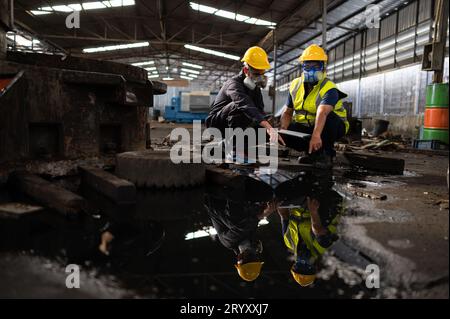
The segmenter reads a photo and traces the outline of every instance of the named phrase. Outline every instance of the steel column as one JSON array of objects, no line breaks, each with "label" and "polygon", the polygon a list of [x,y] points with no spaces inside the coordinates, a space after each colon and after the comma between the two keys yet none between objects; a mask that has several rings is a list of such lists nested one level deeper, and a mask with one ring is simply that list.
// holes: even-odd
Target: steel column
[{"label": "steel column", "polygon": [[327,48],[327,0],[322,0],[322,47],[326,52]]}]

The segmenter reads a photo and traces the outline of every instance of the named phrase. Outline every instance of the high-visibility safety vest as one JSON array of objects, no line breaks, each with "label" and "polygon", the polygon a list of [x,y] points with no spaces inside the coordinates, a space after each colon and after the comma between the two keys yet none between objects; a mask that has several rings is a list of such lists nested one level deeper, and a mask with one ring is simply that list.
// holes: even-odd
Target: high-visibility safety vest
[{"label": "high-visibility safety vest", "polygon": [[[295,79],[291,82],[289,91],[293,102],[295,113],[293,119],[295,122],[302,123],[306,123],[313,127],[315,121],[316,113],[322,99],[326,92],[332,89],[337,89],[336,84],[326,78],[318,82],[313,88],[309,94],[305,97],[305,88],[303,79],[303,75],[300,77]],[[344,121],[346,134],[349,128],[349,124],[347,120],[347,113],[343,105],[342,99],[348,96],[339,90],[340,98],[335,106],[333,111]]]},{"label": "high-visibility safety vest", "polygon": [[[290,210],[289,223],[286,231],[284,234],[284,242],[288,249],[294,253],[297,257],[297,248],[300,240],[306,244],[307,249],[311,252],[311,256],[315,259],[322,255],[327,250],[320,245],[312,234],[310,213],[308,210],[301,208],[295,208]],[[336,226],[338,222],[339,215],[337,215],[327,227],[328,231],[331,233],[336,233]]]}]

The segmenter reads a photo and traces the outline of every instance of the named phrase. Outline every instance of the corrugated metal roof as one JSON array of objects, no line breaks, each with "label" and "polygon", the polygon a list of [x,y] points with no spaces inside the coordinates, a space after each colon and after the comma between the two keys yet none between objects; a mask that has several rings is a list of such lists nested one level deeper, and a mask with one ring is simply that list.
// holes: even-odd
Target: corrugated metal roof
[{"label": "corrugated metal roof", "polygon": [[[365,8],[369,5],[375,5],[379,8],[380,18],[387,13],[391,12],[400,6],[404,6],[409,1],[401,0],[393,0],[375,1],[367,0],[363,1],[359,0],[349,0],[327,13],[327,25],[337,25],[327,31],[327,43],[335,45],[334,40],[353,34],[352,30],[357,30],[365,28],[366,15]],[[320,21],[315,21],[306,28],[292,37],[285,41],[289,49],[282,50],[278,50],[278,69],[280,73],[291,69],[295,64],[295,60],[302,52],[304,48],[313,43],[322,45],[322,34]],[[349,16],[345,21],[341,21]]]},{"label": "corrugated metal roof", "polygon": [[[167,64],[173,69],[181,59],[204,65],[205,69],[217,70],[218,72],[207,72],[208,78],[214,80],[229,71],[235,71],[239,62],[225,60],[216,57],[189,51],[183,48],[184,43],[198,42],[200,46],[210,47],[231,54],[242,55],[249,44],[253,45],[267,36],[270,29],[251,25],[192,10],[189,5],[189,1],[169,0],[164,1],[166,23],[167,43],[161,39],[161,30],[158,1],[135,0],[136,5],[120,9],[108,9],[82,13],[82,26],[75,36],[72,31],[59,27],[64,24],[65,14],[59,14],[37,17],[30,15],[27,11],[43,5],[66,4],[75,2],[70,0],[16,0],[16,19],[26,25],[37,34],[76,54],[82,47],[103,45],[115,39],[119,42],[123,40],[144,39],[152,41],[151,46],[146,50],[137,50],[133,54],[134,59],[140,56],[157,60],[162,72]],[[278,1],[270,0],[238,1],[192,0],[201,4],[273,21],[279,24],[279,39],[287,39],[278,45],[278,57],[279,73],[298,66],[296,60],[306,46],[312,43],[322,44],[319,3],[315,0],[288,0]],[[338,41],[342,41],[355,30],[364,27],[365,16],[364,11],[367,5],[377,3],[381,14],[391,11],[411,0],[328,0],[330,9],[327,15],[327,23],[333,26],[327,33],[327,42],[331,47]],[[128,53],[111,53],[95,56],[101,59],[112,59],[131,58]],[[283,20],[288,26],[282,27]],[[298,31],[294,36],[289,34]]]}]

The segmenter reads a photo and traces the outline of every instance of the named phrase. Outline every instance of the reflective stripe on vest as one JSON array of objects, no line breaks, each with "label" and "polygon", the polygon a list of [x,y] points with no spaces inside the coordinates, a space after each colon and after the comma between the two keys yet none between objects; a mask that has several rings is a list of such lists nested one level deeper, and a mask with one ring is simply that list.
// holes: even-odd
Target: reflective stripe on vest
[{"label": "reflective stripe on vest", "polygon": [[[295,113],[293,118],[295,122],[302,123],[307,123],[312,127],[315,123],[315,118],[318,107],[323,97],[328,90],[335,88],[337,89],[336,85],[333,82],[326,78],[318,83],[313,88],[305,98],[305,91],[303,81],[303,76],[293,80],[290,89],[290,94],[293,102]],[[349,128],[349,124],[347,120],[347,114],[342,102],[342,98],[336,104],[333,111],[343,120],[346,128],[346,133]]]},{"label": "reflective stripe on vest", "polygon": [[312,256],[316,258],[323,254],[326,249],[322,247],[318,244],[317,240],[312,237],[311,232],[311,224],[310,215],[308,211],[302,208],[298,209],[292,209],[289,219],[289,223],[286,231],[284,235],[284,241],[286,246],[294,253],[295,257],[297,256],[297,248],[300,238],[306,245]]}]

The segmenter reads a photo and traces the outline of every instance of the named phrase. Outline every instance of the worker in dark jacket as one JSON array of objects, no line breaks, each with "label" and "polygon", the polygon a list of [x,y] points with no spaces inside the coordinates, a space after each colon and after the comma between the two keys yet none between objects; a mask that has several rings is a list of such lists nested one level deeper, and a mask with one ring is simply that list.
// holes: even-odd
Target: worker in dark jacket
[{"label": "worker in dark jacket", "polygon": [[261,89],[265,87],[267,83],[267,78],[264,74],[266,70],[270,68],[267,54],[262,48],[255,46],[248,49],[241,60],[244,64],[241,72],[229,80],[223,85],[214,101],[210,112],[205,122],[207,127],[212,127],[217,128],[224,134],[226,128],[240,128],[245,129],[249,127],[264,127],[269,135],[272,142],[279,141],[284,144],[284,143],[275,130],[266,119]]},{"label": "worker in dark jacket", "polygon": [[210,193],[205,196],[205,205],[218,236],[219,240],[223,246],[233,251],[236,255],[237,260],[235,266],[239,275],[243,280],[250,281],[256,280],[260,273],[263,263],[261,260],[262,244],[257,238],[256,233],[259,221],[276,210],[275,204],[271,202],[263,206],[252,203],[251,204],[240,201],[233,201],[217,194]]}]

